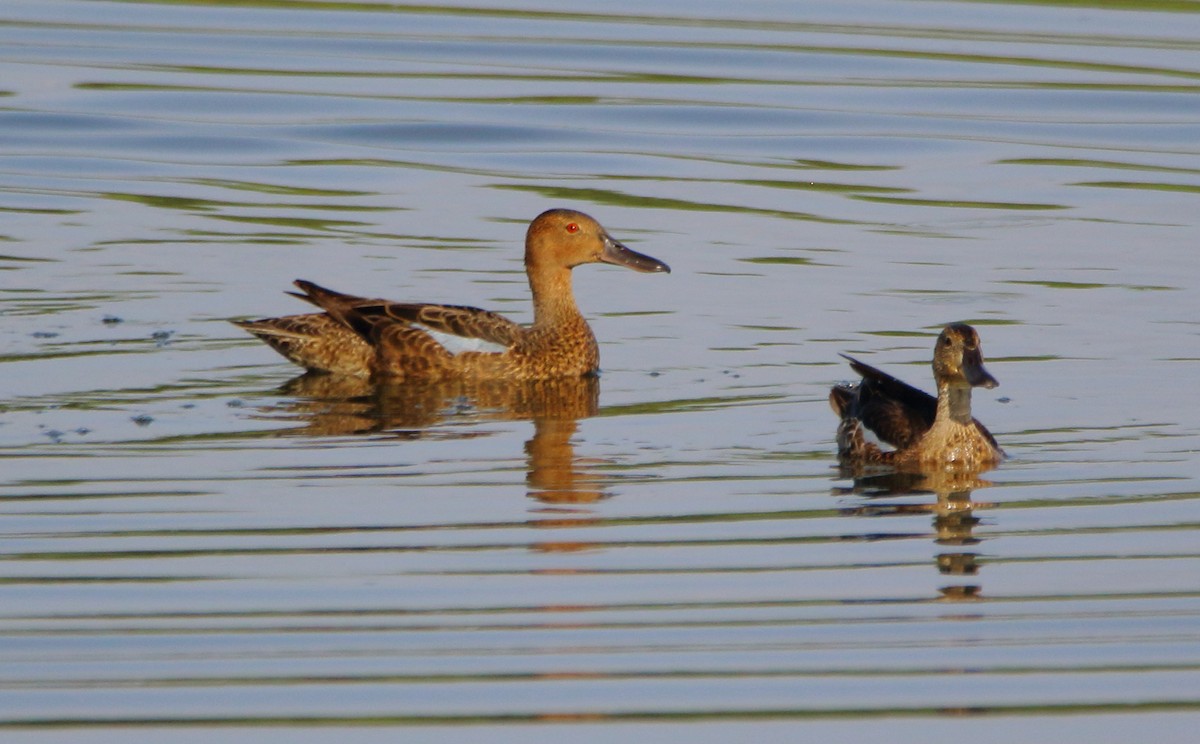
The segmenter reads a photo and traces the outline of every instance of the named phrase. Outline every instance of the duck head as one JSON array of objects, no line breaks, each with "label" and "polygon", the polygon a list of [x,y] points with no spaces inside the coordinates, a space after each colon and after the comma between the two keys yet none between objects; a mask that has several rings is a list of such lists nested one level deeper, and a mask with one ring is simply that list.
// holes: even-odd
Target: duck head
[{"label": "duck head", "polygon": [[541,214],[530,224],[526,238],[526,263],[528,267],[547,269],[552,267],[570,269],[585,263],[607,263],[633,269],[642,272],[670,273],[668,265],[659,260],[632,250],[610,236],[596,220],[581,212],[565,209],[551,209]]},{"label": "duck head", "polygon": [[932,365],[935,378],[939,386],[996,388],[999,382],[984,368],[979,335],[972,326],[962,323],[947,325],[939,335],[935,348]]}]

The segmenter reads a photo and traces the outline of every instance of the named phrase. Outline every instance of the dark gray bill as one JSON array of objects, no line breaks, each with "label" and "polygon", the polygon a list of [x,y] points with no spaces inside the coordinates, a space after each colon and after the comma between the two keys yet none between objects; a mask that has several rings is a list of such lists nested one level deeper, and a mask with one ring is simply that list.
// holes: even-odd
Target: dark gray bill
[{"label": "dark gray bill", "polygon": [[981,354],[979,349],[964,351],[962,363],[962,371],[968,383],[973,387],[994,388],[998,386],[997,380],[984,368]]},{"label": "dark gray bill", "polygon": [[670,273],[669,265],[650,256],[633,251],[605,234],[604,239],[604,246],[601,256],[601,262],[627,267],[642,272],[655,272]]}]

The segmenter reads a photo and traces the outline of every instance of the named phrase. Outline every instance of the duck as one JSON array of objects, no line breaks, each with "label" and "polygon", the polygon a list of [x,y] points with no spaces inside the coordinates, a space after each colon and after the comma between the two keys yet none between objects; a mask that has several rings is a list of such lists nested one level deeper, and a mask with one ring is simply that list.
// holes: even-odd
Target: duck
[{"label": "duck", "polygon": [[[851,467],[877,465],[921,469],[940,467],[961,470],[983,470],[998,464],[1006,456],[991,433],[971,414],[971,396],[973,387],[995,388],[999,383],[984,367],[979,333],[967,323],[953,323],[943,328],[936,341],[932,365],[937,391],[936,398],[848,355],[841,354],[862,378],[861,382],[836,384],[829,394],[830,406],[840,420],[837,432],[838,455],[840,462]],[[885,449],[872,440],[872,435],[893,448]]]},{"label": "duck", "polygon": [[542,380],[596,375],[599,370],[599,350],[595,336],[577,306],[572,287],[572,269],[585,263],[607,263],[646,273],[670,273],[667,263],[632,250],[612,237],[594,218],[580,211],[558,208],[543,212],[530,223],[525,236],[525,268],[531,290],[534,315],[531,325],[522,325],[496,313],[471,306],[387,301],[341,293],[300,278],[293,283],[301,292],[288,292],[320,308],[321,312],[231,322],[254,335],[294,363],[310,371],[394,382],[438,382],[457,379],[496,380]]}]

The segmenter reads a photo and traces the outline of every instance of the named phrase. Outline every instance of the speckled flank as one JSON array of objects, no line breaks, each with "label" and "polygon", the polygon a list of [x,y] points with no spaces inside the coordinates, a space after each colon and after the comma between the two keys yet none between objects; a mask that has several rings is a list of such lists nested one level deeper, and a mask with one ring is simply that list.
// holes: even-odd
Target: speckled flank
[{"label": "speckled flank", "polygon": [[247,321],[234,321],[235,324],[253,334],[292,362],[309,369],[363,377],[368,376],[375,353],[370,344],[356,332],[323,312]]},{"label": "speckled flank", "polygon": [[[557,209],[540,214],[527,231],[525,263],[533,297],[534,323],[525,327],[492,312],[466,306],[392,302],[343,294],[298,279],[299,295],[325,312],[236,322],[293,362],[310,370],[374,379],[436,381],[460,378],[530,380],[579,377],[599,370],[599,345],[576,305],[571,282],[572,268],[583,263],[606,262],[645,272],[670,272],[666,264],[628,249],[614,239],[592,218],[577,211]],[[444,336],[455,336],[504,349],[500,351],[450,353]]]},{"label": "speckled flank", "polygon": [[[853,369],[864,377],[860,383],[836,385],[830,392],[829,400],[834,411],[841,419],[837,432],[838,454],[843,465],[874,464],[918,468],[941,467],[977,471],[992,466],[1003,460],[1004,454],[989,431],[970,414],[970,393],[972,386],[995,387],[997,382],[984,368],[978,333],[967,324],[953,324],[942,330],[935,348],[933,367],[939,393],[935,398],[859,361],[849,358]],[[885,449],[869,439],[869,433],[895,449]]]}]

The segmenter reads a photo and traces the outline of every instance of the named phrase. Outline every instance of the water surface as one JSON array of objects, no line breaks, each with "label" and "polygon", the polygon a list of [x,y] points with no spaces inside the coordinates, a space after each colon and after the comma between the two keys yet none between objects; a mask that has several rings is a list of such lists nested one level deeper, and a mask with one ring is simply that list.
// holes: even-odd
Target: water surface
[{"label": "water surface", "polygon": [[[5,740],[209,741],[216,730],[258,742],[417,737],[423,740],[655,737],[929,741],[961,740],[1186,741],[1200,719],[1199,420],[1195,413],[1200,172],[1200,17],[1194,3],[853,2],[440,4],[9,1],[0,12],[0,510],[0,724]],[[630,246],[671,263],[670,277],[581,266],[575,291],[601,342],[600,382],[530,390],[385,390],[307,378],[226,319],[303,311],[284,291],[297,276],[359,294],[478,305],[530,320],[520,245],[526,222],[551,205],[584,209]],[[1012,459],[974,482],[855,482],[837,472],[828,386],[850,376],[842,351],[929,388],[929,351],[941,325],[962,319],[977,325],[998,389],[976,393],[975,407]]]}]

